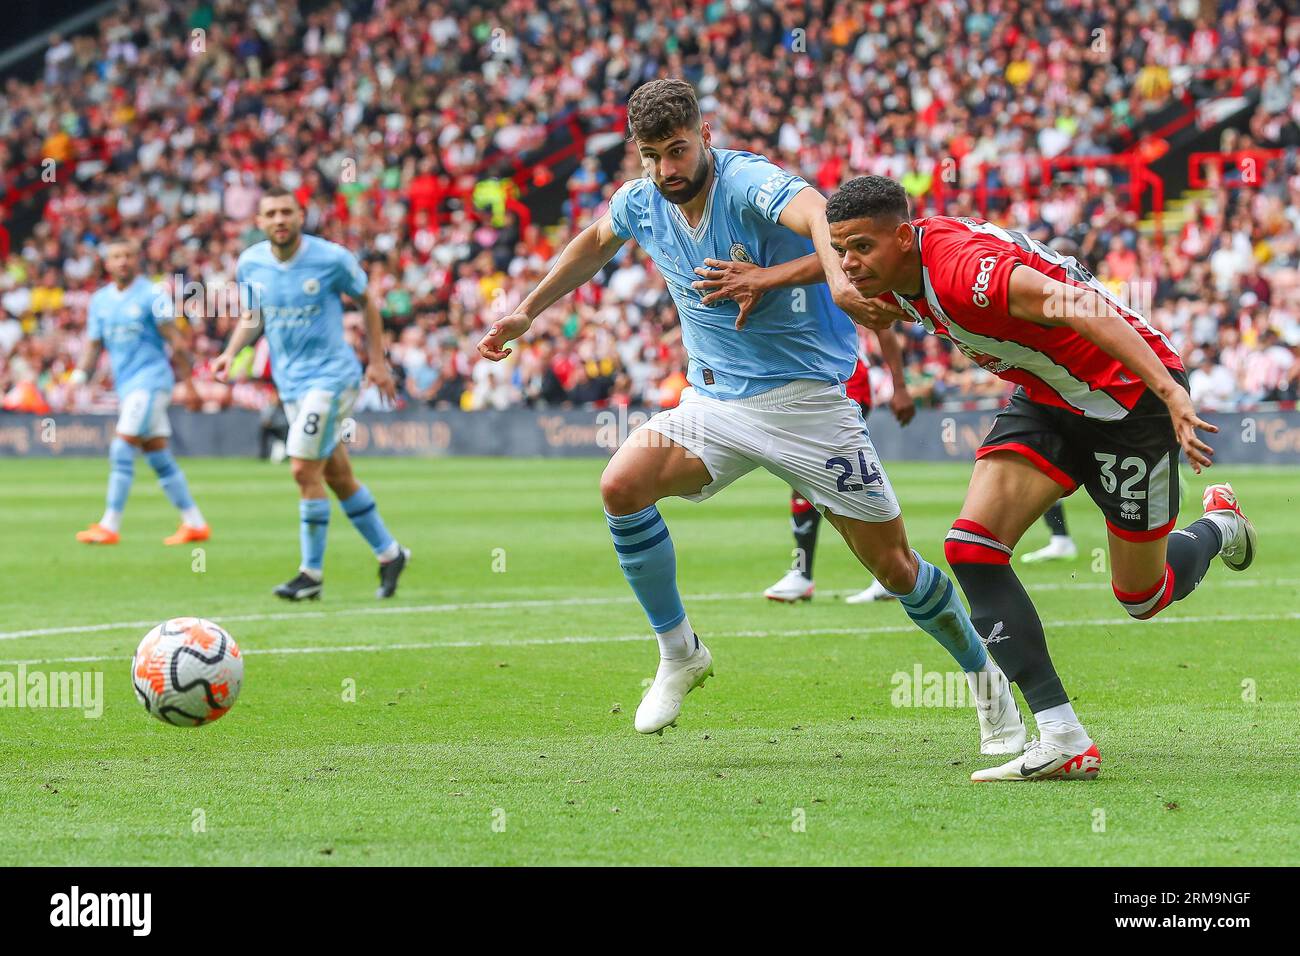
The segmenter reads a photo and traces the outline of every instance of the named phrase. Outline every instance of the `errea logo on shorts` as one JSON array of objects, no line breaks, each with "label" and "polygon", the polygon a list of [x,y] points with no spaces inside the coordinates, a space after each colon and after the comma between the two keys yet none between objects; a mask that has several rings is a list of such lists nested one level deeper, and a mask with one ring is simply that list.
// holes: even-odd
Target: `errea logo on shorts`
[{"label": "errea logo on shorts", "polygon": [[977,307],[988,308],[989,300],[986,294],[991,280],[991,272],[999,257],[995,255],[990,255],[979,259],[979,270],[972,288],[972,301]]}]

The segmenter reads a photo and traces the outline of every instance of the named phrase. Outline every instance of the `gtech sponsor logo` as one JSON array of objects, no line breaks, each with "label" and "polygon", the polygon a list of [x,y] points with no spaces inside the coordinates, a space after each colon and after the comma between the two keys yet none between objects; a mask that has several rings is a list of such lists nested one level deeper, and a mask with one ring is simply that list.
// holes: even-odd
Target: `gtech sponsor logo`
[{"label": "gtech sponsor logo", "polygon": [[995,255],[990,255],[979,259],[979,270],[972,288],[972,301],[977,307],[988,308],[989,300],[986,294],[991,280],[991,272],[999,257]]}]

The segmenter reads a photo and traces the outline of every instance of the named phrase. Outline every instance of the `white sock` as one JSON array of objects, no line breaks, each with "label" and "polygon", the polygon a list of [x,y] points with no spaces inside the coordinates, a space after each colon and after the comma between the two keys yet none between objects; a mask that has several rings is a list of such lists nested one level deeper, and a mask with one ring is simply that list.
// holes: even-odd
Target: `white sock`
[{"label": "white sock", "polygon": [[1042,740],[1066,750],[1077,748],[1081,751],[1091,744],[1091,740],[1080,723],[1070,703],[1068,702],[1043,710],[1034,714]]},{"label": "white sock", "polygon": [[675,627],[668,631],[656,634],[659,645],[661,658],[665,660],[677,660],[684,659],[692,655],[695,650],[695,644],[694,633],[688,618],[684,617],[682,621]]},{"label": "white sock", "polygon": [[1066,544],[1073,544],[1072,539],[1070,535],[1065,535],[1053,534],[1051,537],[1051,541],[1055,543]]},{"label": "white sock", "polygon": [[[1228,511],[1206,512],[1203,517],[1211,522],[1219,529],[1221,541],[1225,544],[1236,534],[1240,520],[1235,513]],[[1223,551],[1221,546],[1220,553]]]},{"label": "white sock", "polygon": [[987,710],[999,701],[1008,686],[1008,681],[998,665],[989,656],[983,668],[977,671],[965,671],[966,679],[978,706],[983,710]]},{"label": "white sock", "polygon": [[205,521],[201,512],[195,504],[182,510],[181,514],[183,523],[192,528],[201,528],[205,526]]},{"label": "white sock", "polygon": [[119,531],[122,512],[112,509],[106,509],[98,523],[102,527],[115,533]]},{"label": "white sock", "polygon": [[400,544],[394,539],[387,548],[377,554],[378,561],[382,563],[386,563],[395,559],[400,554]]},{"label": "white sock", "polygon": [[323,578],[323,572],[320,570],[303,567],[300,566],[299,571],[319,583]]}]

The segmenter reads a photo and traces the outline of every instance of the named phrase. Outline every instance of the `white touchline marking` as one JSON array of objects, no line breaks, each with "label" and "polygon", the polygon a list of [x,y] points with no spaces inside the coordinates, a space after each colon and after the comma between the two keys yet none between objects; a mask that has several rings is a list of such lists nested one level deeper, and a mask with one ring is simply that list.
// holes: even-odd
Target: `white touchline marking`
[{"label": "white touchline marking", "polygon": [[[527,638],[516,640],[462,640],[435,642],[287,647],[279,648],[242,648],[243,655],[294,655],[344,653],[374,653],[396,651],[493,647],[511,647],[648,642],[652,640],[651,634],[631,635],[579,635],[554,638]],[[828,635],[857,636],[892,633],[921,632],[912,624],[856,628],[823,628],[783,630],[710,631],[709,640],[722,637],[766,638]],[[1155,625],[1176,625],[1235,622],[1300,620],[1300,611],[1276,614],[1158,617],[1142,623],[1144,629]],[[132,655],[106,655],[102,656],[76,656],[53,658],[0,660],[0,666],[35,665],[58,663],[92,663],[130,660]],[[1106,627],[1133,624],[1128,615],[1122,617],[1082,620],[1044,621],[1045,628],[1072,627]]]},{"label": "white touchline marking", "polygon": [[[621,595],[596,598],[525,599],[511,601],[471,602],[425,605],[351,606],[324,611],[306,610],[225,615],[208,614],[209,619],[217,623],[318,619],[341,615],[430,614],[477,610],[498,610],[634,603],[634,595]],[[13,640],[30,637],[50,636],[155,627],[160,621],[148,620],[32,629],[12,632],[0,632],[0,640]],[[689,595],[684,600],[700,602],[760,597],[756,592]]]},{"label": "white touchline marking", "polygon": [[[421,605],[353,606],[327,610],[307,610],[207,616],[216,623],[317,619],[343,615],[432,614],[460,611],[530,609],[636,603],[632,594],[590,598],[529,599]],[[25,638],[106,632],[120,630],[149,629],[161,622],[157,619],[30,629],[0,633],[0,640],[16,640]],[[1029,592],[1110,589],[1109,582],[1048,582],[1027,587]],[[1300,579],[1230,579],[1215,583],[1215,587],[1294,587],[1300,585]],[[763,597],[759,591],[687,595],[682,598],[685,603],[754,600]],[[858,593],[855,589],[819,591],[823,596],[843,597]]]}]

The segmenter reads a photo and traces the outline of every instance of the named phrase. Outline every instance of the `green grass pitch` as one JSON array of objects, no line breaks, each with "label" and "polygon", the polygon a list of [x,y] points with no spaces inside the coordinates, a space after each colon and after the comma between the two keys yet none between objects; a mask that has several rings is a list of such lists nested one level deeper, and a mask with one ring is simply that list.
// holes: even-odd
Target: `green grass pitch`
[{"label": "green grass pitch", "polygon": [[[775,478],[757,473],[704,505],[666,501],[688,612],[714,652],[717,676],[689,697],[677,728],[649,738],[634,733],[631,716],[658,658],[646,624],[615,563],[596,492],[601,461],[359,459],[357,466],[392,529],[415,553],[397,599],[378,605],[373,557],[336,506],[322,602],[287,607],[269,593],[297,567],[296,493],[286,467],[248,461],[184,460],[193,490],[216,532],[200,557],[160,545],[175,519],[147,467],[139,466],[120,546],[94,549],[74,543],[74,532],[99,516],[107,467],[101,460],[5,461],[0,489],[0,669],[104,670],[106,706],[99,720],[69,710],[0,708],[0,864],[1294,864],[1300,861],[1296,686],[1300,685],[1300,481],[1293,470],[1214,469],[1233,482],[1262,534],[1261,558],[1247,574],[1234,575],[1217,562],[1197,593],[1146,625],[1126,618],[1092,552],[1105,542],[1100,515],[1081,493],[1066,506],[1082,552],[1075,562],[1024,569],[1068,690],[1105,757],[1098,782],[973,786],[967,775],[983,765],[972,708],[894,706],[895,674],[949,670],[948,657],[893,605],[848,606],[839,598],[863,580],[835,533],[824,527],[814,602],[790,608],[759,597],[789,562],[788,493]],[[130,689],[128,658],[149,625],[182,614],[210,617],[229,626],[247,656],[241,700],[226,718],[204,729],[174,729],[148,717]],[[970,465],[891,464],[914,546],[935,561],[964,491]],[[1199,479],[1183,514],[1196,510]],[[1043,543],[1039,526],[1024,546]]]}]

